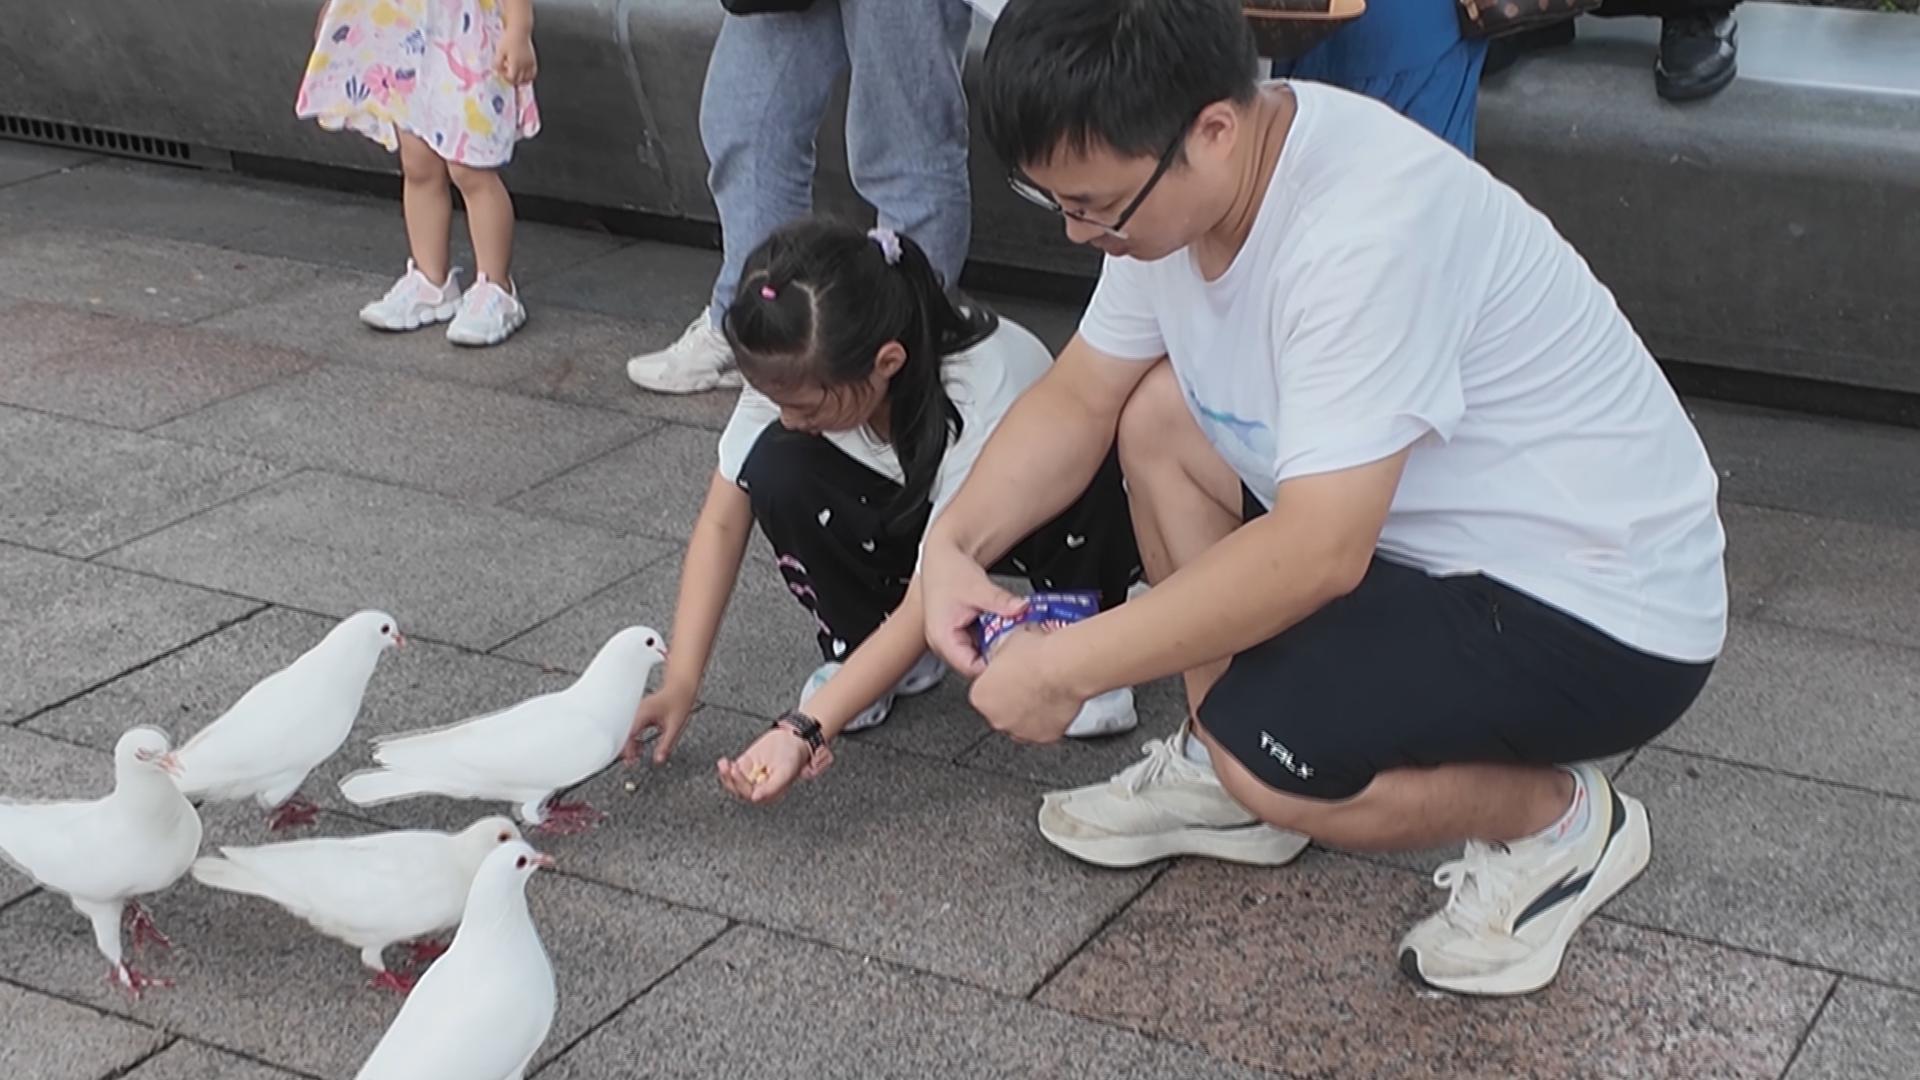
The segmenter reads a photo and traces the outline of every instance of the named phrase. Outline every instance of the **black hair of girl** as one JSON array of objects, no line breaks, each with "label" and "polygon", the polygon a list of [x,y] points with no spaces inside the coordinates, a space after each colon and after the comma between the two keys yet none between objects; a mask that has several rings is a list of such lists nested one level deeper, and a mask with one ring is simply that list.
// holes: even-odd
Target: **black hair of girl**
[{"label": "black hair of girl", "polygon": [[949,441],[959,435],[963,422],[945,387],[943,368],[947,357],[977,344],[995,331],[999,319],[988,308],[951,297],[922,249],[909,236],[899,236],[900,259],[890,265],[879,243],[857,226],[811,217],[779,229],[748,257],[737,293],[721,323],[743,377],[759,387],[814,385],[829,393],[871,378],[878,351],[891,340],[903,346],[906,360],[889,382],[890,440],[903,470],[905,484],[890,510],[896,522],[910,517],[928,501]]}]

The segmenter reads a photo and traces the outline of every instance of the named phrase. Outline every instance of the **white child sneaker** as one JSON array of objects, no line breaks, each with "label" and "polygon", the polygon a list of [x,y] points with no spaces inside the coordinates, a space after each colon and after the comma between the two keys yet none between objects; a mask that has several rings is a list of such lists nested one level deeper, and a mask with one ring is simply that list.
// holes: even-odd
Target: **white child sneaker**
[{"label": "white child sneaker", "polygon": [[1104,782],[1045,795],[1038,816],[1039,831],[1049,842],[1085,862],[1124,869],[1179,855],[1193,855],[1255,865],[1278,866],[1292,861],[1309,845],[1309,838],[1262,823],[1226,793],[1211,768],[1186,757],[1187,724],[1173,735],[1143,744],[1144,758]]},{"label": "white child sneaker", "polygon": [[512,290],[501,288],[482,272],[460,301],[459,309],[447,331],[448,340],[457,345],[476,347],[492,346],[506,340],[527,321],[527,311]]},{"label": "white child sneaker", "polygon": [[1507,845],[1468,841],[1462,858],[1440,866],[1433,882],[1452,891],[1444,909],[1416,925],[1401,941],[1399,959],[1402,972],[1424,986],[1463,994],[1516,996],[1543,988],[1557,976],[1570,938],[1593,912],[1639,876],[1650,861],[1650,828],[1643,804],[1616,792],[1603,772],[1589,764],[1572,768],[1590,805],[1585,829],[1553,841],[1537,837]]},{"label": "white child sneaker", "polygon": [[744,381],[734,366],[732,350],[723,333],[712,325],[703,311],[691,322],[678,340],[663,350],[630,358],[626,371],[631,382],[644,389],[666,394],[691,394],[716,389],[739,389]]},{"label": "white child sneaker", "polygon": [[[854,733],[877,726],[886,720],[897,697],[919,695],[931,690],[943,680],[947,670],[943,662],[932,653],[925,653],[890,692],[858,714],[841,730],[841,734]],[[810,675],[799,697],[799,708],[804,709],[812,697],[844,666],[838,662],[830,662],[820,666]]]},{"label": "white child sneaker", "polygon": [[1101,694],[1085,702],[1065,733],[1066,737],[1080,739],[1104,737],[1131,731],[1139,724],[1133,692],[1128,686]]},{"label": "white child sneaker", "polygon": [[410,331],[454,318],[461,304],[458,267],[450,269],[444,285],[434,285],[409,258],[406,271],[380,300],[365,305],[359,312],[360,320],[377,329],[394,332]]}]

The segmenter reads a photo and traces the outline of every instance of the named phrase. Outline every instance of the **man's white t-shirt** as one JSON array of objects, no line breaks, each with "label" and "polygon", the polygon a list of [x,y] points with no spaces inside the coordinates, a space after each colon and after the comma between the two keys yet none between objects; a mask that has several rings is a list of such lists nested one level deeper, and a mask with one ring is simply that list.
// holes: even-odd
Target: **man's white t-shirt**
[{"label": "man's white t-shirt", "polygon": [[1677,397],[1608,292],[1544,216],[1469,158],[1378,102],[1328,86],[1293,83],[1298,110],[1246,245],[1218,280],[1204,281],[1187,249],[1153,262],[1109,257],[1080,334],[1098,351],[1127,360],[1169,357],[1190,409],[1215,448],[1265,504],[1287,479],[1361,466],[1412,448],[1380,539],[1379,554],[1438,575],[1480,572],[1560,608],[1644,652],[1687,662],[1713,659],[1724,641],[1727,604],[1715,472]]},{"label": "man's white t-shirt", "polygon": [[[942,368],[946,389],[962,420],[961,435],[950,440],[931,493],[933,509],[929,522],[937,518],[965,481],[986,442],[1021,393],[1038,381],[1052,365],[1051,350],[1026,328],[1002,316],[994,332],[970,348],[948,356]],[[744,387],[718,444],[718,472],[737,484],[746,459],[764,430],[779,419],[779,406],[749,385]],[[900,484],[905,480],[896,451],[863,426],[856,430],[824,433],[824,437],[858,463]]]}]

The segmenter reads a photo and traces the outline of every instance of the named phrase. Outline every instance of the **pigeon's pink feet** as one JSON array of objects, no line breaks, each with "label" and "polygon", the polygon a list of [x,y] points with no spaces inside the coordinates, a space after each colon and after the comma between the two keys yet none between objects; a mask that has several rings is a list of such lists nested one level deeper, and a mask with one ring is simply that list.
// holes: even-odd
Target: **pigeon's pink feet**
[{"label": "pigeon's pink feet", "polygon": [[129,901],[126,906],[122,923],[130,933],[132,947],[137,952],[150,943],[164,949],[170,949],[172,944],[169,938],[159,931],[150,913],[137,901]]},{"label": "pigeon's pink feet", "polygon": [[607,815],[593,808],[585,802],[569,803],[554,802],[547,807],[545,819],[534,831],[544,835],[571,835],[589,831],[607,819]]},{"label": "pigeon's pink feet", "polygon": [[269,818],[269,829],[276,832],[291,828],[310,826],[315,823],[319,810],[318,806],[296,795],[272,811]]},{"label": "pigeon's pink feet", "polygon": [[416,965],[426,965],[447,952],[449,944],[433,939],[432,938],[405,944],[409,963]]},{"label": "pigeon's pink feet", "polygon": [[130,1000],[138,1000],[144,990],[151,988],[171,988],[175,985],[174,980],[148,976],[124,963],[108,970],[107,980],[127,994]]},{"label": "pigeon's pink feet", "polygon": [[410,993],[416,982],[415,976],[406,974],[397,974],[390,970],[383,970],[371,981],[370,986],[376,989],[382,989],[392,991],[404,996]]}]

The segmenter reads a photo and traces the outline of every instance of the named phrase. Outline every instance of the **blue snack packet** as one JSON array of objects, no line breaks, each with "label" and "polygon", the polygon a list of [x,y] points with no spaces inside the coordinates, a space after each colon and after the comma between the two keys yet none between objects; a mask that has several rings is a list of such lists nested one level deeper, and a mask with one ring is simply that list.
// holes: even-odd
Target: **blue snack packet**
[{"label": "blue snack packet", "polygon": [[1009,617],[988,613],[977,618],[974,634],[979,655],[986,659],[995,644],[1008,633],[1021,625],[1036,624],[1048,631],[1085,619],[1099,612],[1099,593],[1090,591],[1076,592],[1042,592],[1029,595],[1027,606],[1020,615]]}]

